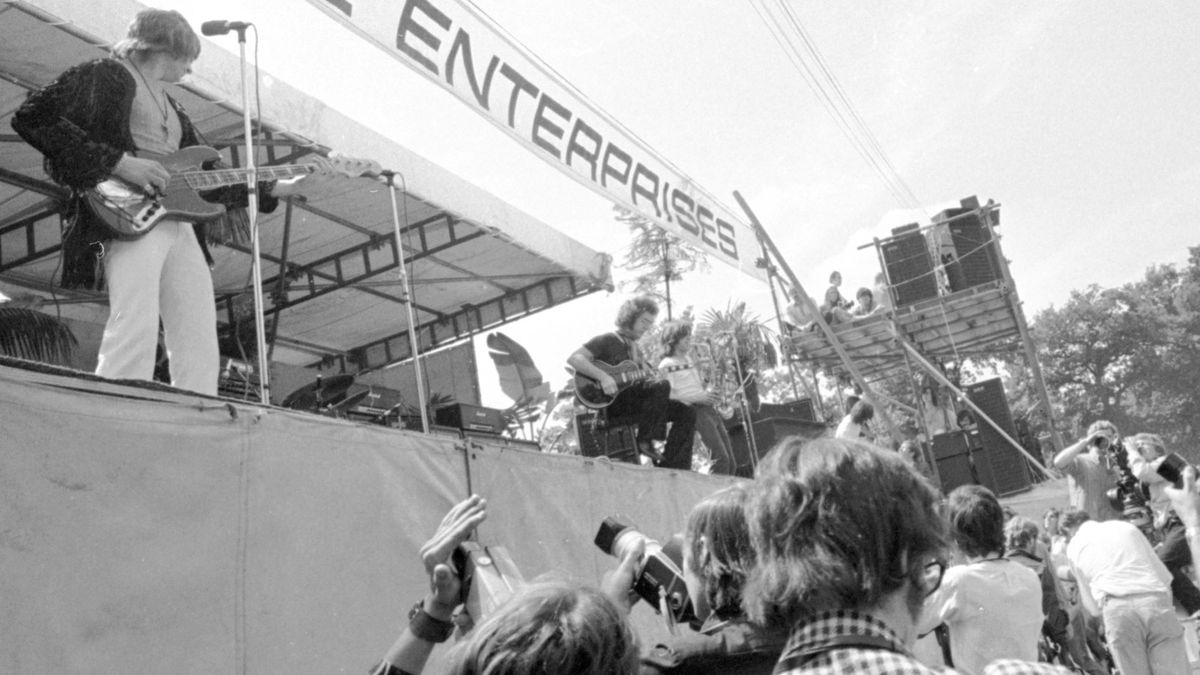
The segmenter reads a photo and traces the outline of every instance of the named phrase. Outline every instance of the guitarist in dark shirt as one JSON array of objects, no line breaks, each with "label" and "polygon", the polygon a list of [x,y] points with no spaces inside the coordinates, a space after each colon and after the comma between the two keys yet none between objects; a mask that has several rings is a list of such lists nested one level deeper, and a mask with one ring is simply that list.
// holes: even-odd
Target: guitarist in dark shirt
[{"label": "guitarist in dark shirt", "polygon": [[[653,459],[657,467],[687,470],[691,468],[691,451],[696,421],[695,412],[689,405],[669,399],[670,385],[667,381],[642,379],[621,387],[605,366],[616,366],[628,361],[645,366],[636,342],[653,326],[658,313],[657,303],[647,295],[628,299],[621,307],[616,320],[617,331],[595,336],[568,358],[568,363],[578,374],[596,381],[605,395],[617,397],[607,407],[609,422],[636,423],[639,451]],[[654,447],[652,441],[666,438],[665,452],[660,454]],[[667,434],[667,422],[672,426]]]}]

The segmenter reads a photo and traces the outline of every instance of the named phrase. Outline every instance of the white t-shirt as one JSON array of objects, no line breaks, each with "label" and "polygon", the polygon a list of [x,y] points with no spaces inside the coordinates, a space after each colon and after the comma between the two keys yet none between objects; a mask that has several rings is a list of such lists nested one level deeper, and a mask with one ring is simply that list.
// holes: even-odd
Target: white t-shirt
[{"label": "white t-shirt", "polygon": [[669,356],[663,358],[659,364],[659,370],[663,372],[667,381],[671,384],[670,398],[690,404],[707,402],[707,394],[698,372],[688,359]]},{"label": "white t-shirt", "polygon": [[1033,662],[1038,659],[1038,642],[1043,621],[1041,584],[1037,574],[1022,564],[1006,559],[990,559],[947,568],[940,588],[927,598],[919,632],[924,635],[943,622],[949,627],[951,651],[955,669],[974,675],[981,674],[988,663],[998,659],[1016,659]]},{"label": "white t-shirt", "polygon": [[1169,593],[1171,575],[1155,553],[1145,536],[1134,526],[1126,521],[1111,520],[1102,522],[1088,521],[1082,523],[1067,545],[1067,557],[1082,592],[1087,591],[1098,609],[1106,596],[1122,596],[1143,593]]}]

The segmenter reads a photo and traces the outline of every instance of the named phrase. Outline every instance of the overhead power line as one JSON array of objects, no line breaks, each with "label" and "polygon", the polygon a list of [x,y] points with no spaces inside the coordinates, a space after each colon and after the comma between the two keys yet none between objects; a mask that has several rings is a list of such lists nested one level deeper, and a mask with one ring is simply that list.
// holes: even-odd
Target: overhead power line
[{"label": "overhead power line", "polygon": [[903,208],[921,208],[922,204],[887,156],[877,138],[860,115],[796,15],[784,0],[753,0],[752,6],[792,64],[854,148],[878,176],[891,194]]}]

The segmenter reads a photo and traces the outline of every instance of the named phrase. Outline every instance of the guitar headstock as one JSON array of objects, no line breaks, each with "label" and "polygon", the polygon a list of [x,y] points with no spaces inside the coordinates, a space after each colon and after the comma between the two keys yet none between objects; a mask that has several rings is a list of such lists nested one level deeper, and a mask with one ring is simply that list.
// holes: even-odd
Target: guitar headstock
[{"label": "guitar headstock", "polygon": [[363,158],[352,157],[338,153],[331,153],[326,160],[330,172],[351,178],[367,176],[378,175],[382,172],[382,167],[377,161]]}]

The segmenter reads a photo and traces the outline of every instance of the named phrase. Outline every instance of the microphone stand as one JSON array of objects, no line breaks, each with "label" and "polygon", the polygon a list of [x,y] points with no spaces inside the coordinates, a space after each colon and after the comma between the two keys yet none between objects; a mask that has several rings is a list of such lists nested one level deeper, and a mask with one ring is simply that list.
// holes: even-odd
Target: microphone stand
[{"label": "microphone stand", "polygon": [[415,379],[423,434],[429,432],[429,413],[417,333],[417,328],[410,283],[405,263],[405,255],[402,243],[402,229],[398,211],[397,190],[394,180],[396,172],[388,170],[381,173],[388,185],[393,219],[393,233],[398,261],[398,274],[404,299],[410,344],[413,360]]},{"label": "microphone stand", "polygon": [[743,372],[741,360],[738,353],[738,340],[735,332],[730,332],[734,365],[738,382],[735,394],[739,404],[739,412],[746,435],[750,459],[750,465],[752,470],[757,467],[759,458],[753,423],[745,393],[746,376]]},{"label": "microphone stand", "polygon": [[241,74],[245,168],[248,193],[248,215],[252,244],[252,279],[257,353],[258,359],[260,402],[270,404],[269,367],[267,353],[265,322],[260,239],[258,227],[258,208],[259,202],[256,160],[254,146],[248,80],[246,49],[246,25],[231,26],[238,34]]}]

